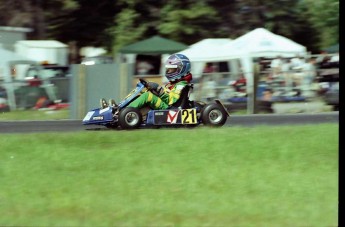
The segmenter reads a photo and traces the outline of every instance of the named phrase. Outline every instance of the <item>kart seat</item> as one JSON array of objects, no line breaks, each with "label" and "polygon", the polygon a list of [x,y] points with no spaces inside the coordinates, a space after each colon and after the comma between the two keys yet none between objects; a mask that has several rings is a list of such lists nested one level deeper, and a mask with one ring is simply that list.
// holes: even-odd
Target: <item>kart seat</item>
[{"label": "kart seat", "polygon": [[173,104],[172,104],[170,108],[183,108],[181,109],[189,108],[189,102],[190,104],[189,97],[189,96],[193,89],[193,84],[188,84],[182,89],[181,94],[179,100]]}]

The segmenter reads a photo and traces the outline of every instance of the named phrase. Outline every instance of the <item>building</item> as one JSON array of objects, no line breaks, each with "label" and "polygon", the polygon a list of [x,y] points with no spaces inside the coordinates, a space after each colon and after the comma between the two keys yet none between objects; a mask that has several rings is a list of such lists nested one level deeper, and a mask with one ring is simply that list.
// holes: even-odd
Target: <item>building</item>
[{"label": "building", "polygon": [[32,32],[32,28],[14,27],[0,26],[0,48],[2,48],[11,51],[15,51],[15,47],[14,46],[17,41],[22,40],[26,40],[27,38],[27,33]]}]

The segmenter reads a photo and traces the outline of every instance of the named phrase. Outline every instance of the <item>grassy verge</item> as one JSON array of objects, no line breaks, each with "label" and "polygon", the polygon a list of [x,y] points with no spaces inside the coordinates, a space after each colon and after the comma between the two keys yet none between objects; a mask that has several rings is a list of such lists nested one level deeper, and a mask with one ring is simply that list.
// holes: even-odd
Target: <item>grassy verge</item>
[{"label": "grassy verge", "polygon": [[322,124],[321,125],[268,127],[264,126],[249,128],[236,127],[215,129],[201,128],[192,129],[119,131],[68,133],[22,134],[2,134],[0,138],[1,149],[0,156],[0,225],[15,226],[263,226],[337,226],[338,211],[338,124]]}]

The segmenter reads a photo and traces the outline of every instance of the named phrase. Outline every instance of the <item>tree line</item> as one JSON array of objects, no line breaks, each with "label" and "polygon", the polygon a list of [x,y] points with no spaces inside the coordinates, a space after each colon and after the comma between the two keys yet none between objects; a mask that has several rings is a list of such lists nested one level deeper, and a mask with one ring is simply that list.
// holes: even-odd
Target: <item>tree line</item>
[{"label": "tree line", "polygon": [[323,49],[339,42],[339,0],[97,0],[0,0],[0,26],[13,26],[34,28],[28,36],[29,39],[54,39],[67,43],[74,43],[77,47],[90,46],[104,47],[110,52],[115,52],[124,46],[157,34],[187,44],[192,44],[204,38],[236,38],[255,28],[262,27],[267,29],[274,33],[287,37],[304,46],[313,53],[318,53]]}]

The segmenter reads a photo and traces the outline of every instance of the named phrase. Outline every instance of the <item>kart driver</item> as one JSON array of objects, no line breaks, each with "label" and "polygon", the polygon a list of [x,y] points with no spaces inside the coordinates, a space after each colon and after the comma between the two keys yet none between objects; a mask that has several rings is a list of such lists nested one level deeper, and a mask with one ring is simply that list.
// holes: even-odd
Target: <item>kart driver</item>
[{"label": "kart driver", "polygon": [[[172,105],[179,100],[182,90],[186,85],[190,83],[192,79],[192,75],[190,72],[191,68],[191,64],[189,59],[185,55],[181,54],[173,54],[167,59],[165,67],[166,69],[165,75],[169,82],[163,87],[153,82],[148,82],[149,90],[143,93],[136,99],[128,105],[130,107],[141,108],[145,106],[149,106],[153,109],[168,109]],[[102,101],[105,102],[105,100]]]}]

